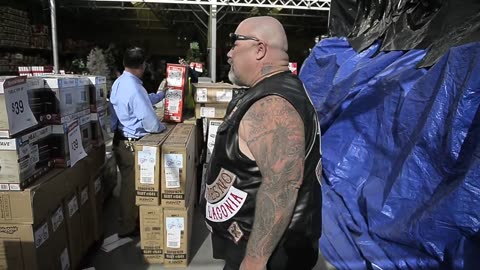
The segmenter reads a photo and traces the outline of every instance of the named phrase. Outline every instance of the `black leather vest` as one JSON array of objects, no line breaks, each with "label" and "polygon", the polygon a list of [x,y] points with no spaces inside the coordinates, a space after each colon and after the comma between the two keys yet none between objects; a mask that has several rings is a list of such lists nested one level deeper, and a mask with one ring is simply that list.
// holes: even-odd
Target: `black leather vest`
[{"label": "black leather vest", "polygon": [[240,151],[238,129],[241,120],[253,103],[266,96],[276,95],[288,100],[295,108],[303,120],[306,139],[305,144],[306,152],[303,184],[300,188],[292,220],[282,240],[288,240],[289,236],[293,238],[305,238],[314,241],[320,237],[321,229],[321,194],[319,182],[321,173],[320,130],[315,110],[300,80],[294,75],[289,72],[282,72],[265,79],[230,102],[224,122],[218,129],[215,142],[215,146],[207,170],[202,189],[200,202],[210,228],[212,232],[235,242],[247,240],[252,229],[255,211],[255,200],[256,194],[262,182],[262,177],[256,162],[251,160]]}]

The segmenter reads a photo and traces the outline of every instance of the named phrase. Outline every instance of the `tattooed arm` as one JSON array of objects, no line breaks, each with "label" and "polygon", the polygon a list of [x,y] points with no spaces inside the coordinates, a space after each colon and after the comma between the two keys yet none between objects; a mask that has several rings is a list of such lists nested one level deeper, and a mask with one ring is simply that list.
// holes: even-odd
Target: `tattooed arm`
[{"label": "tattooed arm", "polygon": [[263,177],[261,185],[256,197],[255,217],[252,231],[248,243],[245,257],[240,268],[249,270],[260,269],[266,269],[267,262],[287,228],[291,220],[299,188],[303,180],[303,174],[305,150],[305,142],[303,121],[298,113],[288,101],[278,96],[268,96],[254,103],[241,121],[239,130],[240,142],[246,144],[247,155],[253,157],[257,164]]}]

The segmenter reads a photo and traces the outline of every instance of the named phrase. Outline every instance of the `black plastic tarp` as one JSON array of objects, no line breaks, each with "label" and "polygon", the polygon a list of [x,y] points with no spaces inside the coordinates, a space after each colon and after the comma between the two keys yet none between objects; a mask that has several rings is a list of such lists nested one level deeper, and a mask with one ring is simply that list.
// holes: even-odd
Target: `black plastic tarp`
[{"label": "black plastic tarp", "polygon": [[358,52],[370,47],[376,41],[381,41],[380,51],[407,50],[416,49],[427,49],[427,53],[417,67],[427,67],[431,66],[452,47],[480,40],[480,0],[474,0],[364,0],[332,0],[330,14],[329,29],[331,36],[347,37],[351,46]]}]

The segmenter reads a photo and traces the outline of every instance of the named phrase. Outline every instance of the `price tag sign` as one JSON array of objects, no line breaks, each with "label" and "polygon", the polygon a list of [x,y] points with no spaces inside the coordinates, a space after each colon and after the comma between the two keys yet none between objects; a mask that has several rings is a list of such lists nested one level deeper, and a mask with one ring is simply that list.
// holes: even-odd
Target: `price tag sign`
[{"label": "price tag sign", "polygon": [[87,156],[87,155],[83,147],[81,135],[80,130],[77,120],[69,125],[68,132],[68,139],[70,155],[70,160],[72,168],[79,160],[80,160]]},{"label": "price tag sign", "polygon": [[28,85],[26,82],[26,77],[19,77],[15,78],[9,79],[4,82],[4,88],[5,100],[7,108],[7,113],[9,121],[9,125],[10,135],[15,134],[38,124],[31,110],[29,105],[28,94]]}]

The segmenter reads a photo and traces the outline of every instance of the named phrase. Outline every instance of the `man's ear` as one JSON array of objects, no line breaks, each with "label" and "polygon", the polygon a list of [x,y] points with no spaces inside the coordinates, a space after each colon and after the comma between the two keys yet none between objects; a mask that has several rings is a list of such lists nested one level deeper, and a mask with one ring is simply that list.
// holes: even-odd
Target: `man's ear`
[{"label": "man's ear", "polygon": [[259,42],[258,46],[257,44],[256,56],[256,60],[260,60],[264,58],[266,55],[267,51],[267,47],[265,43],[261,42]]}]

